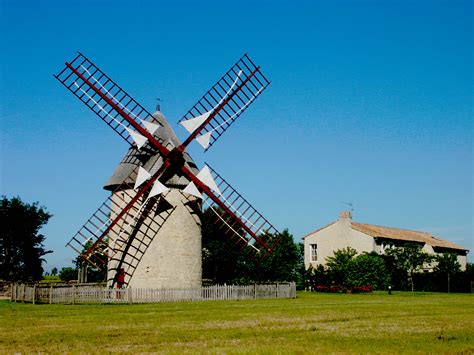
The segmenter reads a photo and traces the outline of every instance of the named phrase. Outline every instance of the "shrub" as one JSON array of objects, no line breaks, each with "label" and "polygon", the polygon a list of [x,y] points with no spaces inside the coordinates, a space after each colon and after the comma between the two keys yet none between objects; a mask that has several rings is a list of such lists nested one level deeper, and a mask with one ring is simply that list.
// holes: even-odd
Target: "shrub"
[{"label": "shrub", "polygon": [[346,293],[347,291],[347,289],[345,287],[337,285],[330,286],[322,285],[317,285],[313,287],[313,290],[317,292],[332,293]]},{"label": "shrub", "polygon": [[390,276],[385,265],[384,261],[381,256],[375,253],[364,253],[357,256],[350,262],[346,277],[348,286],[363,286],[370,285],[375,289],[384,289],[390,284]]},{"label": "shrub", "polygon": [[363,286],[353,286],[351,289],[351,293],[368,293],[373,291],[373,289],[371,285],[367,285]]}]

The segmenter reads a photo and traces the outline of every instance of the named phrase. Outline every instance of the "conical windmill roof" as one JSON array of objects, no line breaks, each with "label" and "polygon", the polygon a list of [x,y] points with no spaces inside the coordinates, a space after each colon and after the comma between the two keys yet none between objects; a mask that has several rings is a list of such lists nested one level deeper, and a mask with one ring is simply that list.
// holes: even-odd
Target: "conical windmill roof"
[{"label": "conical windmill roof", "polygon": [[[135,182],[127,179],[134,170],[140,165],[152,174],[154,173],[162,166],[163,160],[160,153],[149,153],[150,145],[145,145],[140,151],[135,147],[130,148],[112,175],[105,184],[104,189],[109,190],[115,190],[120,185],[125,183],[132,184]],[[155,137],[164,142],[168,149],[179,146],[181,142],[169,124],[166,118],[160,111],[156,111],[153,115],[152,123],[157,123],[161,126],[154,134]],[[181,187],[186,186],[189,182],[185,177],[175,174],[166,181],[161,181],[166,185],[172,187]],[[187,165],[194,173],[198,172],[197,166],[188,153],[184,152],[183,156]]]}]

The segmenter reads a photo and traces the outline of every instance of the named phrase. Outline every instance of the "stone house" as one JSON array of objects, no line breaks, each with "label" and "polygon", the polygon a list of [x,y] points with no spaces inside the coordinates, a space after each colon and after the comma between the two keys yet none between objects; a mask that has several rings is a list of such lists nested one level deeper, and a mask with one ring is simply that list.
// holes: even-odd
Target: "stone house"
[{"label": "stone house", "polygon": [[[447,252],[458,254],[458,261],[461,266],[461,270],[465,270],[467,262],[467,256],[468,250],[454,243],[438,238],[427,232],[414,231],[410,230],[359,223],[352,220],[352,216],[350,212],[342,211],[338,220],[331,223],[304,236],[304,256],[305,266],[307,269],[311,265],[315,267],[320,264],[325,265],[327,257],[332,256],[334,251],[348,247],[354,248],[359,254],[365,252],[374,252],[382,254],[389,248],[400,246],[407,242],[416,243],[422,246],[422,250],[430,254],[438,255]],[[432,270],[433,265],[425,265],[423,271],[428,272]]]}]

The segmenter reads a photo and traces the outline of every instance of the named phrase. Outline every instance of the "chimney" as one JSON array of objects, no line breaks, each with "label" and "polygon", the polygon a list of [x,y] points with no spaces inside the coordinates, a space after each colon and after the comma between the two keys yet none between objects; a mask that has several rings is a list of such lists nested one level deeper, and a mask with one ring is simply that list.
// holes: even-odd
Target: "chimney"
[{"label": "chimney", "polygon": [[352,215],[351,211],[341,211],[339,217],[340,217],[337,224],[339,225],[341,236],[345,238],[349,236],[352,224]]},{"label": "chimney", "polygon": [[349,211],[341,211],[339,216],[341,220],[342,219],[345,219],[352,220],[352,213]]}]

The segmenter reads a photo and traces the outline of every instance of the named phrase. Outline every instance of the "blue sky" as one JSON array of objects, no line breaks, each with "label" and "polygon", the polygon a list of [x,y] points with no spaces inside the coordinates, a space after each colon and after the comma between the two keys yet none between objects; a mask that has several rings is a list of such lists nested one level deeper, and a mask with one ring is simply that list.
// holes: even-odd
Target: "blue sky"
[{"label": "blue sky", "polygon": [[278,228],[288,228],[296,239],[336,219],[346,201],[353,203],[355,221],[431,232],[474,251],[473,210],[473,18],[471,1],[130,1],[45,1],[0,0],[1,17],[0,138],[0,193],[9,197],[18,195],[26,202],[40,201],[54,216],[43,231],[47,237],[46,246],[55,252],[47,257],[47,269],[69,265],[74,254],[63,246],[107,196],[102,187],[128,146],[52,77],[80,49],[145,107],[154,110],[156,96],[162,97],[162,110],[183,140],[187,134],[175,123],[244,52],[248,52],[272,82],[266,91],[205,155],[195,143],[189,150],[198,163],[208,162]]}]

